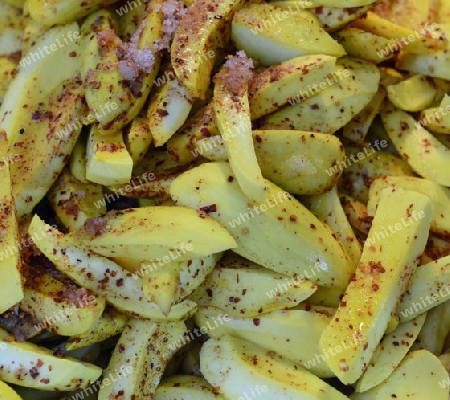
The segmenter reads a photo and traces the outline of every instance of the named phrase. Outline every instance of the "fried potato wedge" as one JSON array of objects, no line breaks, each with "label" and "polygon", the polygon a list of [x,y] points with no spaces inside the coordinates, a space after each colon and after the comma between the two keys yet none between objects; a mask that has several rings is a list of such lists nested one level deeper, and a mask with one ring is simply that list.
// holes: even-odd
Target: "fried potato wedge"
[{"label": "fried potato wedge", "polygon": [[353,400],[366,400],[395,398],[399,399],[418,398],[432,398],[436,400],[448,400],[449,388],[445,384],[448,379],[448,374],[437,357],[425,350],[418,351],[410,352],[403,360],[393,373],[381,384],[364,393],[355,393],[349,397]]},{"label": "fried potato wedge", "polygon": [[[67,358],[61,358],[54,356],[52,351],[32,343],[24,342],[17,342],[9,336],[7,332],[0,328],[0,344],[1,348],[0,369],[0,377],[3,381],[21,386],[47,391],[68,391],[86,387],[95,382],[102,372],[102,369],[92,364],[85,363],[75,359]],[[20,363],[16,362],[20,359]]]},{"label": "fried potato wedge", "polygon": [[[296,310],[274,311],[261,315],[256,318],[229,317],[221,324],[208,332],[209,337],[218,338],[224,335],[229,335],[243,339],[265,348],[270,351],[274,351],[284,357],[299,364],[321,378],[327,378],[334,377],[334,373],[329,368],[325,362],[325,356],[319,348],[319,338],[332,318],[333,310],[324,308],[316,311]],[[199,308],[195,317],[196,325],[201,326],[213,325],[216,317],[223,312],[213,307]]]},{"label": "fried potato wedge", "polygon": [[126,315],[117,311],[113,308],[108,306],[100,318],[96,322],[89,331],[79,335],[72,335],[64,345],[65,351],[73,351],[88,346],[92,344],[101,342],[116,335],[120,334],[126,325],[129,319]]},{"label": "fried potato wedge", "polygon": [[[232,251],[260,265],[291,277],[297,274],[312,274],[311,281],[322,285],[343,287],[347,285],[354,268],[340,244],[333,238],[329,230],[311,213],[300,203],[275,185],[271,184],[267,202],[260,204],[249,201],[241,190],[232,173],[230,166],[225,163],[208,163],[184,173],[173,181],[171,187],[171,194],[176,203],[185,205],[198,209],[208,210],[209,215],[224,224],[237,242],[237,247]],[[313,274],[311,269],[319,264],[320,271]]]},{"label": "fried potato wedge", "polygon": [[356,392],[365,392],[379,385],[389,377],[407,354],[415,341],[425,322],[427,314],[426,312],[409,321],[401,324],[392,332],[384,335],[382,342],[378,345],[366,370],[355,386]]},{"label": "fried potato wedge", "polygon": [[59,220],[69,231],[77,229],[84,224],[87,219],[97,217],[106,213],[106,206],[101,201],[103,198],[102,186],[92,183],[83,183],[79,181],[66,169],[60,175],[48,194],[51,207],[55,212]]},{"label": "fried potato wedge", "polygon": [[[275,398],[282,400],[293,400],[297,399],[314,400],[343,400],[347,397],[305,369],[299,364],[291,361],[274,352],[269,352],[262,347],[244,340],[225,335],[218,338],[213,338],[204,344],[201,351],[201,372],[212,386],[220,388],[220,393],[229,398],[237,398],[259,387],[258,399],[267,400]],[[222,371],[227,371],[226,375]]]},{"label": "fried potato wedge", "polygon": [[141,280],[132,277],[130,273],[109,259],[70,244],[63,243],[64,236],[35,216],[29,228],[30,236],[43,229],[46,234],[44,239],[35,241],[36,245],[59,270],[69,276],[72,280],[95,293],[106,298],[107,302],[112,305],[118,310],[133,316],[150,319],[156,322],[180,320],[189,318],[196,311],[196,304],[188,301],[175,305],[168,316],[164,315],[156,304],[149,301],[143,293]]},{"label": "fried potato wedge", "polygon": [[[368,238],[365,243],[362,255],[354,276],[347,289],[335,316],[324,332],[320,340],[322,351],[331,354],[326,360],[329,367],[343,383],[354,383],[362,375],[383,335],[390,319],[415,269],[417,257],[423,252],[428,236],[429,227],[433,212],[430,201],[426,196],[416,192],[398,189],[394,194],[389,191],[383,192]],[[396,230],[389,235],[384,232],[393,223]],[[337,343],[345,348],[340,352],[333,352]]]},{"label": "fried potato wedge", "polygon": [[134,208],[113,212],[98,219],[88,220],[81,228],[68,234],[68,242],[77,243],[106,257],[123,257],[140,261],[144,260],[148,261],[160,259],[165,262],[172,260],[182,261],[205,256],[236,247],[235,241],[224,227],[212,218],[207,216],[200,216],[197,211],[183,207],[161,206],[152,207]]},{"label": "fried potato wedge", "polygon": [[309,89],[307,98],[302,98],[303,94],[299,93],[299,98],[295,101],[294,105],[288,106],[268,116],[261,118],[255,126],[262,129],[293,129],[332,134],[345,125],[354,117],[363,110],[377,92],[379,81],[379,71],[374,65],[362,60],[344,58],[337,61],[336,67],[333,76]]},{"label": "fried potato wedge", "polygon": [[224,397],[214,392],[213,387],[204,379],[197,376],[187,375],[176,375],[162,380],[156,390],[155,400],[172,400],[180,398],[186,398],[186,400],[192,399],[201,400],[225,400]]},{"label": "fried potato wedge", "polygon": [[256,73],[250,83],[249,88],[249,99],[250,113],[253,120],[275,111],[285,105],[300,93],[306,91],[314,84],[324,80],[333,73],[335,68],[336,58],[325,55],[309,55],[295,58],[270,67]]},{"label": "fried potato wedge", "polygon": [[83,116],[86,111],[81,101],[85,91],[76,80],[80,62],[80,49],[77,38],[42,58],[37,51],[41,47],[53,45],[71,32],[77,32],[77,23],[61,27],[55,27],[48,31],[22,59],[23,64],[16,77],[10,84],[9,89],[0,110],[1,120],[0,127],[6,131],[10,146],[15,149],[18,160],[11,164],[10,170],[18,217],[30,213],[35,205],[43,198],[63,168],[72,150],[81,129],[78,118]]},{"label": "fried potato wedge", "polygon": [[446,237],[450,234],[450,216],[448,213],[450,203],[450,189],[444,187],[430,180],[413,177],[399,176],[385,176],[377,178],[373,181],[370,187],[367,211],[370,216],[374,216],[380,200],[380,196],[383,190],[388,188],[393,192],[400,188],[401,189],[416,191],[425,195],[431,200],[434,212],[430,229],[437,234]]},{"label": "fried potato wedge", "polygon": [[[329,34],[322,29],[319,21],[313,14],[305,10],[298,10],[289,12],[269,4],[255,4],[234,13],[232,25],[231,37],[238,50],[244,50],[247,55],[257,62],[267,66],[273,65],[293,58],[310,54],[324,54],[336,57],[342,57],[347,53],[340,44],[333,40]],[[274,30],[274,21],[278,21]]]},{"label": "fried potato wedge", "polygon": [[15,208],[14,200],[12,196],[12,188],[9,170],[8,139],[5,132],[0,129],[0,168],[0,215],[2,235],[0,237],[0,280],[4,285],[0,293],[0,313],[4,312],[23,299],[24,295],[21,271],[22,263],[18,246],[19,238],[19,228]]},{"label": "fried potato wedge", "polygon": [[[154,399],[156,389],[167,365],[176,351],[170,346],[187,332],[184,322],[176,322],[158,323],[133,319],[128,322],[122,333],[105,372],[121,371],[121,377],[112,383],[107,377],[106,373],[98,396],[98,400],[107,400],[120,396],[139,399]],[[108,379],[108,384],[104,381]]]},{"label": "fried potato wedge", "polygon": [[86,153],[86,177],[89,181],[107,186],[117,185],[129,182],[132,174],[133,165],[133,161],[126,148],[121,131],[111,135],[103,135],[100,133],[97,125],[92,125],[88,139]]},{"label": "fried potato wedge", "polygon": [[[276,310],[281,310],[295,306],[313,294],[318,287],[303,277],[290,282],[287,277],[252,263],[244,267],[234,265],[236,264],[226,265],[221,264],[206,279],[189,298],[194,301],[201,307],[216,307],[226,312],[233,317],[258,317],[263,314]],[[258,282],[257,288],[253,283]]]},{"label": "fried potato wedge", "polygon": [[74,336],[89,331],[101,316],[105,308],[106,303],[103,297],[94,296],[91,292],[69,286],[57,280],[51,276],[43,274],[38,270],[30,266],[24,267],[26,281],[24,292],[24,297],[19,304],[22,310],[26,311],[36,318],[43,322],[36,328],[37,332],[42,326],[53,333],[63,336]]},{"label": "fried potato wedge", "polygon": [[382,119],[387,132],[392,142],[400,154],[417,173],[423,177],[444,186],[450,186],[450,176],[444,173],[450,168],[450,150],[441,143],[430,133],[417,122],[410,115],[389,103],[381,112]]},{"label": "fried potato wedge", "polygon": [[446,256],[419,267],[415,272],[412,277],[411,283],[404,294],[395,312],[402,322],[411,321],[416,316],[437,306],[448,300],[450,295],[450,256]]},{"label": "fried potato wedge", "polygon": [[182,18],[181,22],[175,33],[171,48],[171,63],[178,81],[188,92],[194,98],[204,99],[211,81],[211,74],[216,61],[219,56],[228,44],[230,32],[230,21],[234,12],[246,4],[249,0],[196,0]]}]

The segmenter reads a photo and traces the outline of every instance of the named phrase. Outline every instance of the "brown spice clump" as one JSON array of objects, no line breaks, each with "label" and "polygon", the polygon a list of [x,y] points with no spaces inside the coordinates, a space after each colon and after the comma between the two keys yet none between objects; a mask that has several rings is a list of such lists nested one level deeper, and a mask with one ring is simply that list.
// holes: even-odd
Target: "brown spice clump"
[{"label": "brown spice clump", "polygon": [[234,94],[232,95],[241,97],[247,89],[249,84],[253,78],[254,73],[253,70],[253,60],[247,57],[244,50],[237,52],[235,56],[228,57],[228,58],[220,72],[215,75],[214,80],[214,84],[223,86]]},{"label": "brown spice clump", "polygon": [[92,218],[87,220],[84,224],[84,226],[86,230],[90,234],[91,238],[94,238],[101,235],[105,232],[105,230],[107,223],[105,219],[101,217],[97,217],[99,218]]},{"label": "brown spice clump", "polygon": [[180,24],[182,17],[186,14],[187,10],[183,2],[176,0],[168,0],[155,8],[156,12],[162,12],[164,16],[163,23],[163,37],[157,40],[154,46],[154,51],[156,52],[164,50],[170,51],[170,48],[175,32],[178,28]]}]

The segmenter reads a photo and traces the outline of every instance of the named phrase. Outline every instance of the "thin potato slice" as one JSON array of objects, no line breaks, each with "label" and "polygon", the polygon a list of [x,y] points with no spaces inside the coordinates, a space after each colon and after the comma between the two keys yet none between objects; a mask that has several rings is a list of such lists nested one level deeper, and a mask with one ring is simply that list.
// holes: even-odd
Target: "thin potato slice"
[{"label": "thin potato slice", "polygon": [[[398,189],[396,192],[384,191],[359,263],[355,275],[349,285],[334,318],[324,332],[320,340],[322,351],[332,354],[326,360],[329,367],[344,384],[353,383],[362,375],[385,331],[391,316],[416,267],[416,259],[424,251],[432,214],[431,203],[427,197],[416,192]],[[393,223],[396,229],[391,237],[384,233],[388,225],[392,228]],[[333,352],[337,344],[345,346],[342,352]],[[384,235],[379,238],[380,231]]]}]

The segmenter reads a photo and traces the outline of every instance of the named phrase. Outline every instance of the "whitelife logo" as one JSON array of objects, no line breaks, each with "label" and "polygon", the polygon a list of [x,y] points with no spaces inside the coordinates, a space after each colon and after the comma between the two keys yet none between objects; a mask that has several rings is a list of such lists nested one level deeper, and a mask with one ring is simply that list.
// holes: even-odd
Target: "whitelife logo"
[{"label": "whitelife logo", "polygon": [[101,116],[105,116],[111,112],[111,110],[116,110],[119,106],[115,103],[106,102],[105,105],[100,107],[100,110],[95,110],[93,115],[91,112],[87,117],[83,117],[80,119],[76,118],[74,122],[68,124],[66,129],[62,129],[57,133],[58,139],[63,139],[69,136],[72,132],[76,132],[84,126],[90,125],[99,120]]},{"label": "whitelife logo", "polygon": [[419,39],[425,36],[430,36],[430,33],[439,29],[438,25],[435,23],[431,24],[427,23],[420,31],[414,30],[414,34],[411,34],[407,37],[402,37],[396,41],[395,45],[391,44],[377,52],[378,57],[381,58],[387,57],[392,54],[398,53],[402,48],[409,44],[414,42]]},{"label": "whitelife logo", "polygon": [[337,70],[329,76],[327,76],[326,81],[323,81],[318,84],[308,85],[308,89],[305,91],[299,91],[298,95],[289,100],[289,105],[293,106],[310,97],[312,97],[318,94],[322,91],[331,86],[339,82],[340,79],[343,79],[342,76],[346,77],[350,77],[350,71],[346,69],[342,70]]},{"label": "whitelife logo", "polygon": [[[337,175],[338,173],[351,165],[360,161],[376,152],[372,145],[370,145],[370,150],[366,147],[360,152],[351,155],[342,162],[338,162],[337,166],[334,166],[325,171],[330,176]],[[374,145],[378,151],[381,150],[380,147],[384,148],[388,146],[387,140],[381,140],[383,141],[376,140]]]},{"label": "whitelife logo", "polygon": [[300,12],[307,8],[311,8],[314,2],[307,0],[306,1],[302,1],[295,4],[296,11],[293,10],[291,6],[288,6],[287,10],[280,13],[276,13],[275,16],[271,14],[270,16],[270,20],[262,20],[254,27],[256,28],[251,28],[251,32],[255,35],[259,33],[263,32],[263,28],[266,30],[271,30],[273,26],[275,26],[280,22],[286,19],[290,16]]},{"label": "whitelife logo", "polygon": [[279,191],[276,197],[274,196],[270,199],[269,199],[264,203],[259,205],[255,205],[252,209],[248,208],[249,211],[244,213],[240,213],[238,217],[228,222],[229,225],[232,229],[242,224],[245,220],[249,220],[255,217],[254,211],[256,215],[260,215],[261,213],[266,211],[270,208],[272,208],[286,200],[290,198],[288,193],[283,191]]},{"label": "whitelife logo", "polygon": [[[76,309],[80,309],[85,308],[92,304],[96,303],[96,298],[92,295],[88,296],[84,295],[82,299],[77,301],[75,305],[59,310],[59,313],[54,312],[53,316],[47,316],[44,322],[42,322],[34,326],[37,332],[39,332],[53,325],[58,321],[58,322],[67,320],[67,316],[71,315]],[[60,316],[59,318],[58,313]]]},{"label": "whitelife logo", "polygon": [[[29,54],[18,63],[23,67],[30,65],[31,63],[39,60],[47,55],[51,54],[59,49],[64,47],[75,40],[79,39],[81,37],[78,31],[74,32],[70,31],[67,33],[67,37],[64,35],[56,40],[56,43],[54,43],[49,46],[46,45],[42,47],[37,48],[34,52],[30,51]],[[60,39],[63,41],[61,43]]]},{"label": "whitelife logo", "polygon": [[177,341],[171,344],[167,347],[172,351],[177,350],[183,346],[191,341],[195,340],[195,338],[198,338],[221,325],[222,325],[226,322],[229,322],[231,318],[227,315],[223,316],[224,315],[218,315],[217,317],[212,319],[214,321],[214,325],[210,324],[210,320],[206,322],[207,327],[203,326],[197,329],[197,327],[188,333],[183,336]]},{"label": "whitelife logo", "polygon": [[[162,259],[158,258],[154,261],[147,263],[142,266],[140,270],[132,274],[134,279],[139,279],[145,276],[147,273],[156,271],[161,267],[169,263],[178,259],[188,251],[192,251],[194,246],[190,243],[186,244],[182,243],[179,247],[169,251],[169,255],[163,257]],[[174,254],[175,251],[178,254]]]},{"label": "whitelife logo", "polygon": [[402,217],[400,222],[393,225],[389,225],[386,229],[386,226],[380,233],[379,231],[374,233],[371,238],[367,238],[364,244],[365,247],[374,245],[378,240],[385,239],[399,231],[409,226],[414,222],[416,222],[420,219],[425,217],[424,211],[413,211],[411,215],[408,219]]}]

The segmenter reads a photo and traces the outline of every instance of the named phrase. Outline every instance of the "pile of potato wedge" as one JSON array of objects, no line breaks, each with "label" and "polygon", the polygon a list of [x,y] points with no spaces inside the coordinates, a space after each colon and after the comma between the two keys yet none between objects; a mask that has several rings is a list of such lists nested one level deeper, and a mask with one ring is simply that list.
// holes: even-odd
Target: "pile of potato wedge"
[{"label": "pile of potato wedge", "polygon": [[450,399],[450,0],[89,0],[0,0],[0,400],[38,399],[161,400],[325,400]]}]

